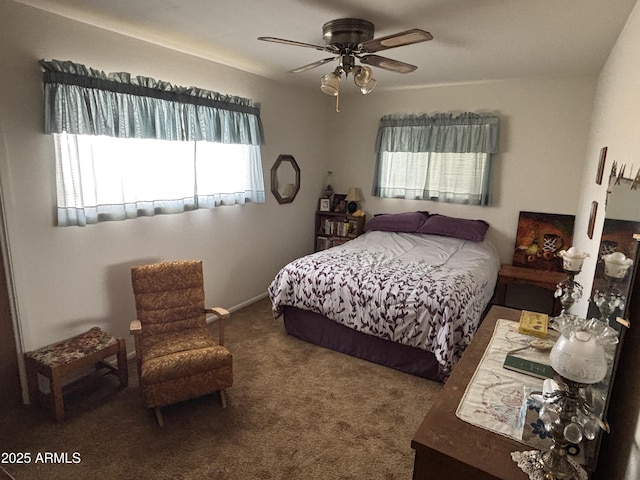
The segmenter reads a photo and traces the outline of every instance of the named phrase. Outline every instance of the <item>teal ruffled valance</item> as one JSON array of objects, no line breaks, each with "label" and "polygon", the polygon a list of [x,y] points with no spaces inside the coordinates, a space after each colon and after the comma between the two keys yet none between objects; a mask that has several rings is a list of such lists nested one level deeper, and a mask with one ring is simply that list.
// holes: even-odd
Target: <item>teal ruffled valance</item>
[{"label": "teal ruffled valance", "polygon": [[183,87],[141,76],[132,77],[129,73],[107,73],[68,61],[41,60],[40,64],[44,70],[45,118],[45,133],[68,133],[84,135],[101,135],[124,138],[149,138],[184,141],[204,141],[233,144],[264,145],[264,137],[260,114],[260,106],[249,99],[222,94],[194,87]]},{"label": "teal ruffled valance", "polygon": [[377,152],[424,152],[447,153],[453,152],[460,153],[497,153],[499,149],[499,118],[491,114],[464,113],[457,115],[441,113],[432,116],[420,115],[394,116],[390,115],[382,117],[380,121],[375,147]]}]

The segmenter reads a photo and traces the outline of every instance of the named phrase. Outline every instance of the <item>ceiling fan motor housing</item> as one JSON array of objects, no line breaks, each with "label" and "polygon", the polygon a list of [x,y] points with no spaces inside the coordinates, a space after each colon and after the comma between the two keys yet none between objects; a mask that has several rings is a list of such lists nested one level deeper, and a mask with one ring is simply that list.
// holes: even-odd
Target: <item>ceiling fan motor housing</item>
[{"label": "ceiling fan motor housing", "polygon": [[354,49],[359,44],[372,39],[374,35],[374,24],[366,20],[351,18],[331,20],[323,25],[323,39],[326,45],[333,45],[339,48],[349,48]]}]

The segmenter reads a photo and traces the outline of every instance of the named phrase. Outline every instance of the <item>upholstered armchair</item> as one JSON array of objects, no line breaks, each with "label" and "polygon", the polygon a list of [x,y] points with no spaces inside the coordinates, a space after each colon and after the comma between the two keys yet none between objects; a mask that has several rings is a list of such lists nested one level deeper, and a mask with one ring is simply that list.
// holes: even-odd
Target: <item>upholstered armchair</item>
[{"label": "upholstered armchair", "polygon": [[[137,313],[137,319],[130,323],[130,332],[134,335],[140,388],[147,407],[154,408],[159,425],[164,425],[161,407],[219,391],[223,409],[226,405],[225,390],[233,385],[232,355],[224,345],[224,323],[230,313],[222,308],[205,308],[204,279],[201,261],[172,261],[134,267],[130,270]],[[207,313],[216,317],[218,325],[218,340],[214,338],[207,323]]]}]

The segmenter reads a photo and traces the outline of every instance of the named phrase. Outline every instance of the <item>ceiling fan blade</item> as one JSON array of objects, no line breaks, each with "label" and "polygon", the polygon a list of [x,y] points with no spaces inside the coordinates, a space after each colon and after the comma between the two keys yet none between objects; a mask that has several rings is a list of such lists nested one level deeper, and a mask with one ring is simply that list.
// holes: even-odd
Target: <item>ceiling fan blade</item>
[{"label": "ceiling fan blade", "polygon": [[362,53],[371,53],[392,48],[428,41],[433,39],[433,37],[430,33],[420,29],[412,29],[383,37],[371,39],[361,44]]},{"label": "ceiling fan blade", "polygon": [[400,73],[409,73],[415,71],[418,66],[376,55],[364,55],[366,56],[359,57],[360,61],[365,64],[374,66],[388,70]]},{"label": "ceiling fan blade", "polygon": [[311,44],[290,40],[273,37],[258,37],[258,40],[283,44],[303,47],[316,49],[316,50],[333,52],[335,50],[329,47]]},{"label": "ceiling fan blade", "polygon": [[338,57],[330,57],[312,63],[295,69],[289,71],[289,73],[301,73],[325,64],[332,61],[336,60]]}]

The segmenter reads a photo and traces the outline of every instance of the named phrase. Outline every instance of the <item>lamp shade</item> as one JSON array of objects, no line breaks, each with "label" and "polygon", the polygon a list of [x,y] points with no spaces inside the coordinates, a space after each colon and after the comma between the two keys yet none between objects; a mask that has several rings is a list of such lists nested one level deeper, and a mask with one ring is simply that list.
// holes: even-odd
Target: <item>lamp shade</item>
[{"label": "lamp shade", "polygon": [[571,332],[569,338],[562,334],[555,343],[550,354],[550,363],[555,372],[565,378],[579,383],[590,384],[600,382],[607,374],[607,363],[604,348],[588,331],[580,330]]},{"label": "lamp shade", "polygon": [[372,78],[366,85],[360,88],[361,93],[364,95],[371,93],[374,89],[377,83],[376,79]]},{"label": "lamp shade", "polygon": [[350,201],[357,202],[362,201],[364,198],[361,189],[358,187],[350,187],[348,191],[348,193],[345,199],[346,201]]},{"label": "lamp shade", "polygon": [[340,77],[334,73],[330,73],[323,76],[321,82],[321,89],[324,93],[328,95],[337,96],[339,92]]},{"label": "lamp shade", "polygon": [[567,250],[561,250],[557,255],[562,258],[563,262],[563,270],[571,272],[580,272],[582,268],[585,258],[590,256],[589,254],[577,248],[572,246]]},{"label": "lamp shade", "polygon": [[359,67],[358,71],[354,76],[354,81],[355,85],[362,88],[366,86],[373,78],[373,73],[370,67],[364,66],[366,67]]},{"label": "lamp shade", "polygon": [[633,263],[633,261],[620,252],[613,252],[615,253],[601,256],[605,263],[605,275],[612,278],[621,279],[626,275],[627,271]]}]

